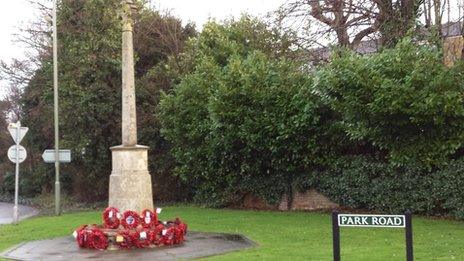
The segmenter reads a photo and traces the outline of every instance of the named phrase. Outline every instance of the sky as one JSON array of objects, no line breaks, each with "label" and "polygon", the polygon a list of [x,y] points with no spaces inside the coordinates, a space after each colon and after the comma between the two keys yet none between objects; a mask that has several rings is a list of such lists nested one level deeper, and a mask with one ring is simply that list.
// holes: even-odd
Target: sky
[{"label": "sky", "polygon": [[[195,0],[150,0],[155,8],[159,10],[168,10],[174,15],[182,19],[184,23],[193,22],[200,28],[209,19],[223,20],[233,16],[238,17],[242,13],[246,12],[258,16],[263,16],[270,12],[275,10],[287,0]],[[8,63],[13,58],[21,58],[24,54],[24,47],[14,42],[14,34],[19,32],[19,28],[37,18],[37,12],[34,7],[26,0],[0,0],[2,7],[0,10],[0,59]],[[4,83],[0,82],[0,99],[4,94]],[[52,4],[52,0],[40,0],[44,3]],[[460,1],[464,0],[451,0],[454,6]]]},{"label": "sky", "polygon": [[[201,0],[197,1],[185,0],[157,0],[152,2],[155,8],[161,10],[169,10],[173,14],[179,17],[185,22],[193,21],[196,25],[200,27],[210,18],[215,18],[220,20],[234,16],[238,16],[245,11],[257,15],[264,15],[270,11],[276,10],[286,0],[236,0],[232,1],[226,0]],[[33,20],[37,14],[33,6],[26,0],[0,0],[2,7],[0,11],[0,59],[4,60],[8,60],[15,57],[20,57],[24,51],[23,47],[14,42],[14,34],[18,32],[20,27],[29,21]],[[45,3],[50,1],[43,0]]]},{"label": "sky", "polygon": [[[159,10],[169,11],[174,15],[182,19],[184,23],[193,22],[200,28],[206,22],[211,18],[221,20],[232,17],[240,16],[241,13],[247,12],[259,16],[275,10],[286,0],[236,0],[232,1],[228,0],[199,0],[195,1],[187,0],[152,0],[152,6]],[[13,58],[20,58],[24,56],[24,47],[14,42],[14,36],[22,26],[35,19],[37,12],[34,7],[26,0],[0,0],[2,7],[0,9],[0,59],[8,63]],[[5,84],[0,81],[0,98],[3,97],[5,91],[3,87]],[[52,3],[48,0],[43,0],[43,3]]]}]

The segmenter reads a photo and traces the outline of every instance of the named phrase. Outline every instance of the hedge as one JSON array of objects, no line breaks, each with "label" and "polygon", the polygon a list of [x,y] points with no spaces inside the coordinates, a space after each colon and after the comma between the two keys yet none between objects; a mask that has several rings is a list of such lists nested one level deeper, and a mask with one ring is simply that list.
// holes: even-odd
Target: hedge
[{"label": "hedge", "polygon": [[451,216],[464,220],[464,159],[453,160],[441,169],[430,171],[424,167],[409,165],[399,167],[389,163],[382,162],[373,158],[362,156],[346,157],[339,159],[330,167],[321,171],[316,171],[297,181],[296,185],[299,190],[304,190],[310,187],[315,187],[332,200],[344,206],[360,209],[390,213],[401,213],[408,209],[416,213],[427,215],[440,215]]}]

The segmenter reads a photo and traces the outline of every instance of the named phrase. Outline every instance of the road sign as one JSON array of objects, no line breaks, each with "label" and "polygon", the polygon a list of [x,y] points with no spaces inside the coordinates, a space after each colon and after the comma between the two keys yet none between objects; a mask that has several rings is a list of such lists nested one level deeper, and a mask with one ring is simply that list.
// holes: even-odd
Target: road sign
[{"label": "road sign", "polygon": [[11,135],[16,144],[19,144],[22,140],[28,131],[28,128],[26,127],[19,127],[19,128],[14,125],[10,125],[8,128],[9,132]]},{"label": "road sign", "polygon": [[333,251],[333,261],[340,261],[340,227],[372,227],[395,228],[405,228],[406,250],[406,261],[413,261],[413,247],[412,224],[412,212],[406,211],[404,215],[383,215],[361,214],[340,214],[335,210],[332,214]]},{"label": "road sign", "polygon": [[8,129],[16,145],[10,147],[7,153],[9,158],[15,165],[15,197],[13,211],[13,223],[16,224],[18,223],[19,215],[18,209],[19,187],[19,164],[23,162],[27,158],[27,153],[25,148],[19,144],[24,137],[28,130],[28,127],[21,127],[21,123],[19,122],[9,124]]},{"label": "road sign", "polygon": [[12,145],[8,150],[8,158],[14,163],[23,163],[27,156],[27,154],[26,150],[23,146],[19,145]]},{"label": "road sign", "polygon": [[405,228],[405,215],[373,215],[343,214],[338,214],[338,225],[342,227],[342,226],[349,227],[380,227],[401,228]]},{"label": "road sign", "polygon": [[[51,149],[50,149],[43,151],[42,157],[45,163],[54,163],[55,161],[55,150]],[[70,163],[71,161],[71,150],[59,150],[59,162],[62,163]]]}]

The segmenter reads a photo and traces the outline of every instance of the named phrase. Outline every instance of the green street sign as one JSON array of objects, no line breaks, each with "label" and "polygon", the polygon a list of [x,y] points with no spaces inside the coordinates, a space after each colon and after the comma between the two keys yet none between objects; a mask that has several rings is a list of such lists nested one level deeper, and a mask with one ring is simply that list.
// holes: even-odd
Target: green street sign
[{"label": "green street sign", "polygon": [[343,227],[377,227],[400,228],[404,228],[406,223],[405,220],[405,215],[374,215],[360,214],[362,215],[354,214],[338,214],[338,226]]}]

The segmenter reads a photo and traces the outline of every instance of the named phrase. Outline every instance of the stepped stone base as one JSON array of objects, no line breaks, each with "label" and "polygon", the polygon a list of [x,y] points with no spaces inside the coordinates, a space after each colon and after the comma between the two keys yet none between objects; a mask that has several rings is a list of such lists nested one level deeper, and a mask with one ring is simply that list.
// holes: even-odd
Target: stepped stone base
[{"label": "stepped stone base", "polygon": [[17,260],[29,260],[33,261],[38,260],[57,261],[80,260],[119,260],[123,261],[130,260],[150,260],[165,261],[188,260],[228,253],[228,252],[251,248],[257,246],[254,242],[242,235],[236,234],[189,232],[186,240],[183,245],[179,245],[168,247],[160,247],[145,249],[119,250],[111,250],[101,251],[93,249],[80,249],[72,236],[26,242],[11,248],[0,254],[0,259],[3,258]]},{"label": "stepped stone base", "polygon": [[139,212],[143,211],[145,209],[153,209],[153,200],[151,176],[148,170],[148,147],[139,145],[130,147],[120,146],[112,147],[112,172],[110,176],[109,195],[109,206],[116,207],[122,212],[126,210],[133,210]]}]

